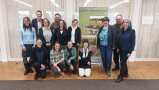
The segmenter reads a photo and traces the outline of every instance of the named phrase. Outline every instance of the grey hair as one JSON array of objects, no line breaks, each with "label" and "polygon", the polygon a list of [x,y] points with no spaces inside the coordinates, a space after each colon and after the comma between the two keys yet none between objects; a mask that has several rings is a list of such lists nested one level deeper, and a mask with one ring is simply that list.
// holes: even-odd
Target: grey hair
[{"label": "grey hair", "polygon": [[123,18],[124,17],[120,14],[117,14],[116,17],[119,16]]},{"label": "grey hair", "polygon": [[127,19],[124,19],[123,22],[124,24],[125,21],[128,22],[128,28],[131,29],[132,29],[132,25],[131,20]]}]

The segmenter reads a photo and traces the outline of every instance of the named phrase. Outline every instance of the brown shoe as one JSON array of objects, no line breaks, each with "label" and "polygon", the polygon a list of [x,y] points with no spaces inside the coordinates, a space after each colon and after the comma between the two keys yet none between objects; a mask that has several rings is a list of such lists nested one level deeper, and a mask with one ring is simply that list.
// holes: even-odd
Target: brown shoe
[{"label": "brown shoe", "polygon": [[24,75],[27,75],[29,72],[30,71],[25,70]]},{"label": "brown shoe", "polygon": [[31,69],[30,72],[31,73],[35,72]]}]

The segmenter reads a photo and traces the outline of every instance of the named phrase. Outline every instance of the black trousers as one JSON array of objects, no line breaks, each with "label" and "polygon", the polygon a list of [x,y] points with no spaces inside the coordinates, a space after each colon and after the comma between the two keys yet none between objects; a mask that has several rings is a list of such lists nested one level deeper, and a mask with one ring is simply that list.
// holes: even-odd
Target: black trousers
[{"label": "black trousers", "polygon": [[26,51],[22,51],[22,53],[23,63],[26,70],[29,71],[31,70],[31,63],[27,61],[27,58],[30,57],[30,54],[32,50],[33,44],[26,44],[24,45],[26,49]]},{"label": "black trousers", "polygon": [[39,63],[34,63],[34,65],[33,65],[35,69],[36,73],[36,75],[40,75],[42,78],[46,78],[46,69],[42,70],[39,68],[41,68],[41,64]]},{"label": "black trousers", "polygon": [[73,47],[77,48],[76,49],[76,59],[78,59],[78,55],[79,45],[78,47],[76,43],[73,43]]},{"label": "black trousers", "polygon": [[65,60],[66,66],[66,68],[67,66],[69,70],[70,69],[70,65],[73,65],[74,69],[74,71],[77,71],[77,61],[75,60],[71,60],[71,62],[69,63],[66,61]]},{"label": "black trousers", "polygon": [[46,46],[47,54],[47,65],[50,69],[50,56],[51,46]]},{"label": "black trousers", "polygon": [[[57,65],[61,70],[61,73],[62,72],[65,66],[65,62],[63,61]],[[54,65],[50,64],[51,69],[54,74],[59,74],[60,72],[58,72],[58,69],[53,67],[53,66]]]},{"label": "black trousers", "polygon": [[113,59],[115,64],[115,68],[119,68],[119,52],[117,52],[117,49],[114,49],[113,52]]},{"label": "black trousers", "polygon": [[128,75],[128,69],[127,65],[128,55],[127,57],[128,53],[127,51],[121,51],[120,54],[121,59],[120,66],[121,64],[120,72],[120,76],[123,77],[124,75]]}]

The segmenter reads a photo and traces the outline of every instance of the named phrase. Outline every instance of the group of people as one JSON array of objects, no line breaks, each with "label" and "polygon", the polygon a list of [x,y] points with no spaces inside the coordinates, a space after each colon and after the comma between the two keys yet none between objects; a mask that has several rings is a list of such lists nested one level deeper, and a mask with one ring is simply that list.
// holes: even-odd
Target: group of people
[{"label": "group of people", "polygon": [[[81,30],[79,26],[78,28],[78,22],[77,18],[72,20],[72,25],[67,28],[66,23],[65,21],[61,19],[61,15],[57,13],[56,15],[55,13],[55,20],[50,26],[50,21],[46,18],[42,19],[42,11],[38,10],[36,11],[37,18],[33,19],[31,23],[31,21],[29,17],[24,17],[23,20],[23,26],[21,30],[21,41],[23,62],[25,69],[24,75],[26,75],[31,72],[32,73],[33,72],[32,67],[34,67],[36,73],[34,79],[36,80],[40,77],[45,78],[47,74],[45,70],[51,70],[54,75],[58,75],[59,74],[63,75],[65,70],[66,71],[71,72],[75,74],[79,71],[79,76],[84,76],[89,77],[91,74],[91,57],[94,53],[95,54],[89,46],[89,41],[88,39],[84,39],[81,48],[79,48],[81,40]],[[105,16],[102,20],[103,26],[99,29],[97,37],[97,46],[100,50],[103,66],[102,72],[106,72],[110,77],[111,73],[111,69],[112,55],[113,54],[114,58],[115,66],[112,70],[113,71],[120,70],[120,73],[116,81],[117,82],[123,81],[123,77],[128,77],[127,59],[130,57],[135,45],[135,30],[133,30],[131,24],[130,20],[126,19],[123,20],[123,19],[122,15],[117,15],[116,18],[116,22],[117,22],[114,26],[109,25],[109,18]],[[119,63],[119,59],[120,61],[120,66]]]}]

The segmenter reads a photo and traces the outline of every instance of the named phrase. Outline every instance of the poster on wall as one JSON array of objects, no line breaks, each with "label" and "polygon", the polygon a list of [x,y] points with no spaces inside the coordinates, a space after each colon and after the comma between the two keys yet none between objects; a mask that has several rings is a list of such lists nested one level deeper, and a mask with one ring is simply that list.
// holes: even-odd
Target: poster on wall
[{"label": "poster on wall", "polygon": [[[108,8],[106,7],[80,7],[79,10],[79,25],[81,29],[82,35],[82,42],[84,38],[85,39],[88,39],[90,43],[90,47],[93,48],[96,46],[97,39],[96,41],[98,31],[99,29],[102,25],[102,21],[101,19],[106,16],[108,16]],[[98,61],[97,58],[99,58],[99,50],[96,55],[92,58],[97,61],[92,61],[95,63],[99,62]]]}]

